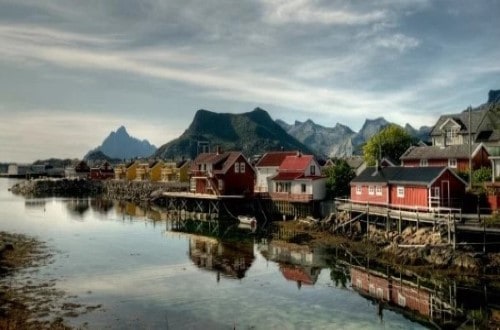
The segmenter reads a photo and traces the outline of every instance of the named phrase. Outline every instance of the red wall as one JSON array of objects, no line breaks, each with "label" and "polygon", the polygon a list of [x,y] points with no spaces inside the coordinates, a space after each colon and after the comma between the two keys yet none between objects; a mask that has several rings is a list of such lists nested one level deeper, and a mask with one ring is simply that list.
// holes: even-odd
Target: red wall
[{"label": "red wall", "polygon": [[252,195],[253,193],[255,181],[255,173],[253,169],[249,163],[245,159],[241,154],[235,162],[245,162],[245,173],[235,173],[234,168],[234,164],[229,168],[225,175],[217,175],[217,179],[222,178],[224,181],[224,188],[222,193],[226,195],[241,195],[245,193]]},{"label": "red wall", "polygon": [[[380,196],[376,195],[376,192],[372,195],[369,194],[369,190],[368,185],[362,185],[362,191],[361,195],[357,195],[356,190],[357,185],[352,185],[351,188],[351,200],[366,203],[374,203],[387,204],[388,200],[387,201],[388,187],[386,186],[382,186],[382,195]],[[373,185],[375,190],[376,191],[376,187],[377,186]]]},{"label": "red wall", "polygon": [[391,185],[389,189],[390,191],[390,203],[394,205],[398,205],[412,207],[421,207],[428,208],[428,188],[425,186],[405,186],[404,197],[397,197],[397,189],[398,185]]},{"label": "red wall", "polygon": [[[441,205],[443,207],[462,207],[462,202],[465,195],[465,184],[449,171],[445,171],[431,187],[440,187]],[[448,181],[450,189],[449,190],[449,204],[442,190],[443,185],[443,181]]]}]

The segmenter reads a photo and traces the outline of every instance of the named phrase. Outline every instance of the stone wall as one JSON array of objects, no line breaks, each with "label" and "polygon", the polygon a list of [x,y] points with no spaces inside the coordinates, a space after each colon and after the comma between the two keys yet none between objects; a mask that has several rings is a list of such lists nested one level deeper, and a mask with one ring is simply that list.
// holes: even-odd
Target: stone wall
[{"label": "stone wall", "polygon": [[116,180],[108,180],[103,182],[104,186],[103,193],[103,197],[110,199],[137,201],[146,201],[153,198],[162,192],[169,191],[186,191],[190,188],[188,183],[172,182],[160,182],[138,181]]}]

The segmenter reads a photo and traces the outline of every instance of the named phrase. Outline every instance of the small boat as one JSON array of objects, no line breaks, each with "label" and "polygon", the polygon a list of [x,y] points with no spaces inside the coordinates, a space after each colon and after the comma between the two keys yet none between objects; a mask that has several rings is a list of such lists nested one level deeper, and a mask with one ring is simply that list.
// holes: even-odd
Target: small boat
[{"label": "small boat", "polygon": [[239,214],[238,219],[241,224],[246,224],[251,225],[253,226],[257,224],[257,221],[255,217],[248,216],[244,215],[240,215]]}]

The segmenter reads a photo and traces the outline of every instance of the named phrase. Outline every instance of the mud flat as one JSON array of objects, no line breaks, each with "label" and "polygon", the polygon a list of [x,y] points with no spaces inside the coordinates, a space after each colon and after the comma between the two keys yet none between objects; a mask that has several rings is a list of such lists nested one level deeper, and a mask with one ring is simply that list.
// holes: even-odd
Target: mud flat
[{"label": "mud flat", "polygon": [[38,269],[51,262],[53,253],[45,244],[31,237],[19,234],[14,234],[0,231],[0,329],[70,329],[64,318],[73,318],[101,307],[102,306],[87,306],[79,304],[71,297],[61,290],[55,289],[57,279],[40,280],[37,276]]}]

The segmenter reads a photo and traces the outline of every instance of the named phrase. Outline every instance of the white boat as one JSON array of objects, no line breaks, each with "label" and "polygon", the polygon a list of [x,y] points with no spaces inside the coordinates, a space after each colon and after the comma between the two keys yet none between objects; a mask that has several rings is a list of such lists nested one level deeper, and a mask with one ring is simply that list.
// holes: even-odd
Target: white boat
[{"label": "white boat", "polygon": [[243,215],[239,215],[238,218],[238,219],[241,224],[245,224],[252,225],[252,226],[257,224],[257,221],[255,217],[247,216]]}]

